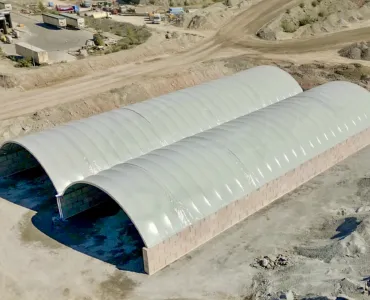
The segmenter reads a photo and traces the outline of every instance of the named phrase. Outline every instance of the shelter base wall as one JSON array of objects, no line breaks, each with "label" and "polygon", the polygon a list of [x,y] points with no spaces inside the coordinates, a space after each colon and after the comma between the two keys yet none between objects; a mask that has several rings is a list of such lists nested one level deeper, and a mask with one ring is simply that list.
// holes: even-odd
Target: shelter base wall
[{"label": "shelter base wall", "polygon": [[344,142],[339,144],[282,176],[270,182],[251,194],[224,207],[215,213],[193,224],[177,234],[155,246],[150,248],[143,248],[144,270],[150,275],[160,270],[229,228],[261,209],[275,200],[292,191],[304,183],[370,144],[370,128],[348,139]]},{"label": "shelter base wall", "polygon": [[38,166],[39,164],[35,158],[27,151],[25,149],[21,149],[21,150],[3,155],[0,156],[0,174],[3,176],[9,176]]},{"label": "shelter base wall", "polygon": [[107,200],[107,195],[100,190],[92,186],[86,185],[82,187],[71,192],[67,193],[62,196],[57,196],[57,200],[60,217],[63,219],[67,219],[82,212],[87,210],[100,204]]}]

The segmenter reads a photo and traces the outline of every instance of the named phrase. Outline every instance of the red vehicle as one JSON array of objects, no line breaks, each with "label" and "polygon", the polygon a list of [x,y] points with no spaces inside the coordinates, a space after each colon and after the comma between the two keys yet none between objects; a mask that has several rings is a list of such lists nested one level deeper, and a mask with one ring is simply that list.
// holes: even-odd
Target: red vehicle
[{"label": "red vehicle", "polygon": [[73,13],[75,10],[73,6],[63,5],[56,5],[56,10],[59,11],[64,12],[68,12]]}]

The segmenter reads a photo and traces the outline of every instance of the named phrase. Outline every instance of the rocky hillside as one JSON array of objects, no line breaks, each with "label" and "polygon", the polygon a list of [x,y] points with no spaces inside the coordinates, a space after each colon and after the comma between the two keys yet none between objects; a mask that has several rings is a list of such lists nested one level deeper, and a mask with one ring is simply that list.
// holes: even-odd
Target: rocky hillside
[{"label": "rocky hillside", "polygon": [[257,34],[260,38],[270,40],[280,40],[293,38],[308,37],[314,35],[338,31],[355,26],[361,26],[361,24],[370,19],[370,3],[366,0],[304,0],[294,7],[285,11],[284,13],[261,29]]}]

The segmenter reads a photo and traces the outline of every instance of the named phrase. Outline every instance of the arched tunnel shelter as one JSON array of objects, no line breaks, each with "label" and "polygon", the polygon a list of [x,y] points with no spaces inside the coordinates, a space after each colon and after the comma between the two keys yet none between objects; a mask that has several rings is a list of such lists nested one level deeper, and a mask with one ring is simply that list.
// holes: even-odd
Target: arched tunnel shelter
[{"label": "arched tunnel shelter", "polygon": [[259,66],[233,75],[148,100],[60,126],[18,138],[7,142],[21,145],[35,156],[51,179],[58,194],[61,195],[66,187],[75,182],[96,174],[111,167],[173,143],[182,139],[207,130],[302,92],[301,88],[295,79],[288,73],[274,66]]},{"label": "arched tunnel shelter", "polygon": [[[249,112],[241,116],[211,127],[206,130],[201,128],[197,133],[173,139],[172,133],[163,136],[172,140],[143,153],[137,153],[132,158],[113,165],[99,166],[87,177],[79,173],[73,175],[74,179],[61,176],[68,166],[62,158],[68,158],[71,165],[81,166],[80,155],[83,150],[79,145],[72,151],[56,138],[52,144],[49,140],[60,133],[60,129],[41,134],[42,138],[31,136],[23,138],[28,147],[21,148],[16,142],[8,142],[2,147],[3,151],[10,150],[3,155],[13,159],[12,154],[23,155],[30,161],[23,168],[32,167],[32,163],[39,161],[58,190],[58,206],[62,217],[67,218],[105,201],[108,196],[118,203],[135,225],[146,246],[143,250],[145,269],[150,275],[154,273],[293,189],[297,187],[370,143],[370,93],[357,85],[346,82],[332,82]],[[50,151],[59,150],[52,155],[44,155],[40,144],[50,143]],[[75,145],[80,140],[68,137],[69,145]],[[105,153],[103,148],[97,147],[96,156]],[[76,127],[70,127],[70,132],[77,133]],[[102,122],[95,122],[96,127],[102,127]],[[84,122],[80,128],[89,128]],[[31,153],[21,154],[27,148]],[[111,150],[116,151],[115,147],[109,145]],[[85,147],[87,152],[92,148]],[[20,170],[21,166],[13,169]],[[87,166],[93,165],[90,161]]]},{"label": "arched tunnel shelter", "polygon": [[88,177],[82,181],[69,186],[63,194],[68,197],[63,199],[65,207],[71,202],[76,202],[70,194],[81,190],[82,183],[98,187],[112,197],[128,214],[140,233],[146,246],[143,250],[146,271],[152,274],[248,216],[369,144],[370,112],[370,93],[357,85],[345,82],[333,82],[312,89],[204,132],[200,133]]}]

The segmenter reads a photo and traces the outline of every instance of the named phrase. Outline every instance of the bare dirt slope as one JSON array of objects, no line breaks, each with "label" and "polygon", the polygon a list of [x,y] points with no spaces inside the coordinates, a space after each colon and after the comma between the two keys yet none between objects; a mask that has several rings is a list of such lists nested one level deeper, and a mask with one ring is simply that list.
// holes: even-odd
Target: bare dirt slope
[{"label": "bare dirt slope", "polygon": [[0,120],[0,140],[7,139],[26,134],[78,119],[107,111],[125,105],[148,99],[166,93],[214,79],[262,64],[274,64],[284,69],[294,77],[304,89],[308,89],[331,80],[344,80],[351,81],[370,90],[370,67],[362,66],[358,64],[325,64],[319,63],[298,65],[288,61],[279,61],[268,59],[253,58],[249,55],[242,55],[229,58],[224,58],[209,60],[202,63],[191,64],[187,69],[176,70],[157,76],[147,77],[145,81],[130,81],[124,86],[74,101],[67,101],[54,106],[46,105],[35,112],[19,115],[16,111],[12,113],[13,117]]},{"label": "bare dirt slope", "polygon": [[38,89],[32,91],[14,94],[6,95],[0,100],[2,104],[2,109],[0,113],[0,119],[5,119],[29,113],[34,112],[45,107],[51,107],[62,103],[75,101],[81,99],[87,99],[93,95],[116,88],[121,87],[129,83],[146,80],[151,77],[164,75],[178,70],[181,65],[185,65],[189,66],[198,60],[200,56],[205,58],[212,52],[213,48],[207,48],[199,56],[192,56],[191,52],[183,55],[180,61],[176,56],[172,57],[122,65],[111,69],[75,79],[55,85],[49,88]]},{"label": "bare dirt slope", "polygon": [[282,40],[295,38],[310,37],[317,35],[346,30],[358,27],[365,27],[369,25],[370,13],[370,5],[365,1],[339,0],[341,1],[321,0],[305,0],[297,3],[292,7],[287,9],[281,14],[260,29],[258,33],[259,37],[269,40]]}]

